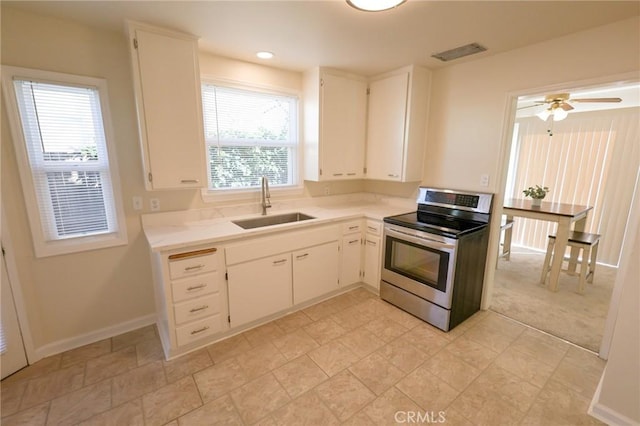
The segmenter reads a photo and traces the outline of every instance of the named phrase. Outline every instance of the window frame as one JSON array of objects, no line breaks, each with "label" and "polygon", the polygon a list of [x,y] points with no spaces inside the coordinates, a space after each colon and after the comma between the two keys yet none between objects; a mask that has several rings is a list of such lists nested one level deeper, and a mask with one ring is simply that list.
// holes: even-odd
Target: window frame
[{"label": "window frame", "polygon": [[[302,108],[301,93],[295,90],[267,85],[257,84],[203,75],[200,82],[202,87],[207,84],[221,86],[230,88],[280,96],[294,97],[296,101],[296,121],[294,130],[297,137],[293,158],[292,173],[293,184],[284,186],[270,186],[270,193],[281,196],[295,196],[304,194],[304,187],[302,179],[303,173],[303,157],[302,128]],[[207,172],[207,186],[201,189],[201,196],[204,202],[229,201],[245,200],[249,198],[254,198],[260,191],[259,187],[224,189],[210,189],[209,144],[205,136],[205,157]],[[203,126],[205,121],[203,112]]]},{"label": "window frame", "polygon": [[[35,253],[38,258],[86,251],[124,245],[128,243],[126,220],[122,198],[111,116],[108,101],[108,87],[105,79],[26,68],[2,65],[1,69],[3,94],[21,182]],[[23,78],[46,83],[70,86],[95,88],[98,93],[104,137],[107,167],[110,179],[105,186],[105,208],[113,207],[114,214],[112,218],[115,222],[114,231],[109,233],[64,237],[57,239],[49,238],[45,223],[48,217],[53,214],[51,201],[41,208],[38,200],[37,189],[31,164],[14,84],[14,80]],[[73,168],[78,169],[74,163]]]}]

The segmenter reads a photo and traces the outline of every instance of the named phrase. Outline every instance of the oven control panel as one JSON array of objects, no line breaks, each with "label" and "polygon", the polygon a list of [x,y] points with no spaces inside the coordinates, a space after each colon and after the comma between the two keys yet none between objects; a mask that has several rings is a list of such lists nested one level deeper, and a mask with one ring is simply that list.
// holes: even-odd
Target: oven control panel
[{"label": "oven control panel", "polygon": [[421,186],[417,202],[420,204],[433,205],[482,213],[489,213],[491,208],[492,194],[478,193],[472,193],[454,190],[427,188]]}]

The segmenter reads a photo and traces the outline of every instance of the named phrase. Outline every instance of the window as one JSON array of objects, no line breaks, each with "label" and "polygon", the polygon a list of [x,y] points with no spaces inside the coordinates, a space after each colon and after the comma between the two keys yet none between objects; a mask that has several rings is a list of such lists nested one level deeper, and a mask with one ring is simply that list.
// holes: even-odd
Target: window
[{"label": "window", "polygon": [[127,243],[124,216],[119,196],[116,164],[111,154],[108,126],[107,89],[105,80],[3,66],[4,93],[8,96],[8,109],[21,177],[37,257],[73,252]]},{"label": "window", "polygon": [[260,177],[267,176],[272,187],[289,187],[297,185],[298,140],[297,111],[297,98],[290,95],[283,95],[229,87],[206,83],[202,87],[203,110],[206,146],[207,147],[209,190],[238,190],[246,188],[260,188]]}]

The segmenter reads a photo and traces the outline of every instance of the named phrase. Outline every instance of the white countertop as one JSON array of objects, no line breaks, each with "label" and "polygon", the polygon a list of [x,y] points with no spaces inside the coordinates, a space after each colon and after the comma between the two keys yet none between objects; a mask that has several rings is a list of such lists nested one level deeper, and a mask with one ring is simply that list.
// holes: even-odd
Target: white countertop
[{"label": "white countertop", "polygon": [[317,206],[306,205],[295,208],[269,210],[267,214],[271,216],[294,212],[299,212],[314,217],[314,219],[249,229],[243,229],[231,221],[261,217],[259,213],[220,216],[219,211],[192,211],[149,214],[142,217],[143,229],[151,250],[155,252],[173,250],[197,245],[201,245],[249,237],[262,236],[287,230],[298,230],[303,228],[353,219],[367,218],[381,221],[384,217],[403,213],[415,210],[415,201],[402,199],[396,200],[384,199],[380,200],[350,200]]}]

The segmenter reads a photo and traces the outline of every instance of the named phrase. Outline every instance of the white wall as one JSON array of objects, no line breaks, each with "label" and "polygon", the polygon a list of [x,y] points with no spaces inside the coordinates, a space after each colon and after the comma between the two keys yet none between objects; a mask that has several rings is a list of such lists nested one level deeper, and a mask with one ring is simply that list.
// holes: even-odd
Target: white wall
[{"label": "white wall", "polygon": [[143,191],[141,160],[138,144],[127,43],[123,34],[96,30],[65,21],[28,14],[2,7],[2,64],[106,78],[108,84],[110,105],[122,182],[129,244],[121,247],[36,259],[34,253],[17,167],[14,149],[4,111],[2,118],[2,201],[10,227],[2,231],[11,233],[19,276],[26,302],[26,307],[35,348],[58,341],[75,337],[151,314],[155,311],[148,254],[138,215],[131,207],[131,197]]},{"label": "white wall", "polygon": [[[431,107],[429,122],[428,153],[422,182],[430,185],[482,191],[501,192],[504,182],[500,181],[503,167],[500,156],[510,94],[520,91],[529,92],[535,88],[596,78],[629,72],[638,72],[640,67],[640,18],[636,17],[631,19],[497,55],[437,70],[433,72]],[[489,188],[479,186],[480,176],[483,172],[491,175]]]}]

